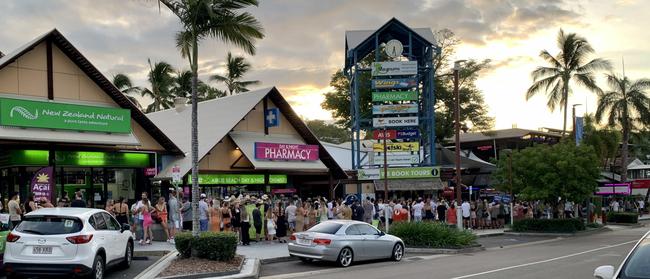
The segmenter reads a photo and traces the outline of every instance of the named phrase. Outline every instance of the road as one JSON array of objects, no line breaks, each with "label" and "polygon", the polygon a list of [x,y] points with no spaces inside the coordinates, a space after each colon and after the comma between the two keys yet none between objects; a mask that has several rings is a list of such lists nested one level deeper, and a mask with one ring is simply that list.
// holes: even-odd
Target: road
[{"label": "road", "polygon": [[[109,279],[123,279],[128,278],[128,279],[136,277],[140,273],[157,261],[161,257],[154,257],[150,256],[148,257],[134,257],[131,267],[129,269],[125,269],[113,268],[109,269],[104,278]],[[4,279],[6,278],[3,273],[1,276],[0,274],[0,279]]]},{"label": "road", "polygon": [[[477,278],[520,278],[524,279],[543,278],[591,278],[596,267],[607,264],[618,265],[637,240],[649,229],[646,228],[628,228],[619,230],[578,237],[532,240],[528,239],[513,241],[514,245],[508,246],[508,237],[488,238],[489,243],[486,251],[469,254],[455,255],[409,255],[401,262],[382,261],[358,264],[346,269],[334,267],[330,264],[321,263],[305,264],[298,262],[279,263],[274,265],[263,266],[262,273],[264,279],[289,278],[313,278],[320,279],[331,278],[339,279],[343,276],[350,278],[394,279],[399,278],[450,278],[454,279]],[[283,274],[278,274],[281,269]]]}]

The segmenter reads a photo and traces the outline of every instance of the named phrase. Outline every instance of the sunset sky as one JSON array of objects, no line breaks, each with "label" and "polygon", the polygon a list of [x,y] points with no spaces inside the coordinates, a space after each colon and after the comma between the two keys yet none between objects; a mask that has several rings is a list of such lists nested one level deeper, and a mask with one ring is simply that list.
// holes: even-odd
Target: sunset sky
[{"label": "sunset sky", "polygon": [[[260,0],[260,7],[249,10],[262,22],[267,37],[257,43],[257,55],[248,58],[254,67],[246,79],[261,80],[260,87],[277,86],[299,114],[308,119],[330,119],[330,113],[319,108],[325,92],[331,90],[328,86],[331,74],[344,65],[344,34],[346,30],[375,29],[394,16],[411,27],[427,27],[435,30],[449,27],[462,41],[455,59],[492,59],[492,68],[482,73],[477,85],[483,91],[491,116],[496,117],[495,128],[508,128],[515,124],[520,128],[562,127],[562,113],[558,110],[552,113],[546,107],[546,98],[541,95],[527,102],[524,95],[531,83],[530,72],[543,62],[537,57],[542,48],[557,54],[556,37],[560,27],[567,32],[576,32],[586,37],[596,50],[596,55],[611,60],[617,73],[622,73],[622,59],[625,59],[625,74],[632,79],[650,77],[650,32],[646,31],[650,23],[650,1],[636,0],[476,0],[364,1],[342,0]],[[0,51],[6,53],[56,27],[98,68],[108,77],[120,72],[130,75],[139,86],[149,86],[144,79],[148,70],[147,57],[154,61],[167,61],[177,68],[188,69],[187,62],[179,56],[173,39],[180,26],[177,19],[164,8],[160,12],[155,1],[132,0],[82,1],[51,0],[23,0],[19,1],[3,1],[0,11]],[[226,52],[242,54],[242,50],[207,39],[200,47],[200,73],[202,77],[221,72]],[[569,104],[579,103],[578,114],[594,111],[597,100],[594,94],[576,88]],[[601,77],[599,85],[606,87]]]}]

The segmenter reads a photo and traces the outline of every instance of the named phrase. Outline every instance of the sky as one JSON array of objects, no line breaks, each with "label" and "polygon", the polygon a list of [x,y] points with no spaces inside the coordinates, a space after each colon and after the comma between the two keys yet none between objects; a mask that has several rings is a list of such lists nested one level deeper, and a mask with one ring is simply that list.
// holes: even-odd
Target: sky
[{"label": "sky", "polygon": [[[595,56],[610,60],[619,75],[623,70],[630,79],[650,77],[650,50],[647,46],[650,36],[646,29],[650,24],[650,1],[639,0],[369,0],[260,0],[259,7],[249,9],[264,27],[265,38],[256,43],[257,51],[255,56],[246,55],[238,48],[209,39],[202,43],[200,49],[200,76],[204,81],[210,75],[223,73],[223,64],[228,51],[247,57],[253,68],[245,79],[262,81],[258,87],[276,86],[303,118],[331,120],[331,113],[320,108],[324,93],[329,91],[330,76],[344,64],[345,30],[376,29],[393,17],[414,28],[426,27],[435,30],[449,28],[462,41],[453,59],[492,59],[492,67],[481,73],[476,85],[483,92],[490,116],[495,117],[495,129],[514,127],[536,129],[542,127],[562,128],[562,114],[560,110],[548,111],[544,94],[525,101],[525,91],[533,83],[529,73],[544,62],[537,55],[544,49],[557,54],[556,39],[559,28],[585,36],[596,50]],[[187,62],[175,47],[174,35],[181,27],[177,19],[153,0],[111,0],[101,1],[79,0],[5,0],[0,11],[0,51],[8,53],[37,36],[55,28],[62,32],[89,60],[109,78],[118,73],[128,74],[137,85],[147,87],[146,76],[149,69],[147,60],[168,62],[178,69],[188,69]],[[575,86],[569,104],[579,104],[576,113],[595,112],[597,96]],[[605,88],[604,79],[600,78],[598,83]],[[223,85],[211,84],[223,89]]]}]

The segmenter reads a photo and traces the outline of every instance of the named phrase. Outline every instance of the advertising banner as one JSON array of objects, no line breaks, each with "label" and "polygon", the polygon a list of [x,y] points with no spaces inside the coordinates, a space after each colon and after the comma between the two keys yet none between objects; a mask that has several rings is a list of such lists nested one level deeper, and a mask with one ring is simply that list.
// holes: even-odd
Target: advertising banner
[{"label": "advertising banner", "polygon": [[[405,167],[403,168],[388,168],[388,179],[397,179],[420,178],[440,178],[440,167]],[[376,168],[372,169],[359,169],[357,174],[359,180],[375,180],[384,178],[384,170],[381,168]]]},{"label": "advertising banner", "polygon": [[[264,174],[199,174],[199,184],[206,185],[220,185],[253,184],[265,184],[265,179]],[[273,174],[269,176],[269,184],[287,184],[287,175],[282,175]],[[188,175],[188,180],[191,181],[191,175]]]},{"label": "advertising banner", "polygon": [[394,91],[392,92],[372,92],[372,102],[398,101],[413,101],[418,100],[418,95],[416,91]]},{"label": "advertising banner", "polygon": [[373,139],[396,139],[397,130],[373,130]]},{"label": "advertising banner", "polygon": [[420,135],[419,130],[415,129],[410,129],[408,130],[401,130],[397,131],[397,139],[415,139],[420,138]]},{"label": "advertising banner", "polygon": [[371,65],[371,76],[381,76],[404,75],[413,75],[417,74],[417,61],[389,61],[385,62],[373,62]]},{"label": "advertising banner", "polygon": [[[420,158],[418,154],[392,154],[388,153],[386,157],[388,165],[403,165],[420,164]],[[375,154],[373,158],[373,164],[378,165],[384,165],[384,158],[383,154]]]},{"label": "advertising banner", "polygon": [[45,167],[38,170],[34,175],[31,181],[30,187],[31,191],[34,195],[34,200],[37,201],[41,200],[41,198],[47,198],[50,202],[51,200],[54,184],[54,171],[53,167]]},{"label": "advertising banner", "polygon": [[[419,146],[420,148],[419,142],[394,142],[390,143],[386,143],[386,146],[387,152],[419,152]],[[377,143],[373,144],[373,152],[383,152],[384,148],[384,143]]]},{"label": "advertising banner", "polygon": [[414,113],[418,113],[418,105],[416,104],[398,104],[394,105],[373,105],[373,114],[399,114]]},{"label": "advertising banner", "polygon": [[584,124],[584,118],[582,117],[575,117],[575,139],[576,145],[578,145],[579,146],[583,138]]},{"label": "advertising banner", "polygon": [[403,79],[378,79],[372,80],[372,84],[371,82],[372,89],[405,89],[415,87],[417,83],[416,79],[412,78],[405,78]]},{"label": "advertising banner", "polygon": [[278,160],[310,161],[314,161],[319,159],[319,149],[318,145],[289,144],[270,143],[260,142],[255,142],[255,159]]},{"label": "advertising banner", "polygon": [[631,190],[630,183],[616,183],[614,184],[605,184],[604,186],[600,186],[595,194],[598,195],[612,195],[616,194],[623,195],[629,195],[631,194]]},{"label": "advertising banner", "polygon": [[389,127],[412,126],[418,126],[419,124],[418,117],[390,117],[386,118],[373,118],[373,127],[377,128],[377,127],[381,128],[382,127]]},{"label": "advertising banner", "polygon": [[14,99],[0,98],[0,125],[19,127],[72,130],[81,131],[106,132],[113,133],[131,133],[131,121],[130,110],[126,109],[102,107],[70,104]]}]

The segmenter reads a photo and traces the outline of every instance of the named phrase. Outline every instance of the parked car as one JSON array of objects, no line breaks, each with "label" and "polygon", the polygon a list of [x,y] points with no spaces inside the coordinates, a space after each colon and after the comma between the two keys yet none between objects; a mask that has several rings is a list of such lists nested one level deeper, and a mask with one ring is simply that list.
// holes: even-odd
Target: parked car
[{"label": "parked car", "polygon": [[650,279],[650,231],[640,239],[626,257],[618,269],[611,265],[600,266],[594,270],[594,277],[601,279],[612,279],[616,278],[625,279]]},{"label": "parked car", "polygon": [[47,275],[67,275],[75,277],[87,277],[101,279],[109,266],[119,265],[127,269],[131,264],[133,251],[133,240],[127,224],[122,225],[106,211],[97,209],[75,208],[44,208],[26,214],[20,224],[7,235],[6,249],[4,255],[4,268],[7,278],[12,278]]},{"label": "parked car", "polygon": [[344,220],[330,220],[318,224],[306,231],[292,234],[288,245],[289,255],[300,258],[303,262],[309,262],[314,260],[333,261],[344,267],[350,266],[354,261],[358,261],[380,259],[391,259],[396,261],[400,261],[404,254],[404,243],[400,238],[387,234],[364,222]]}]

